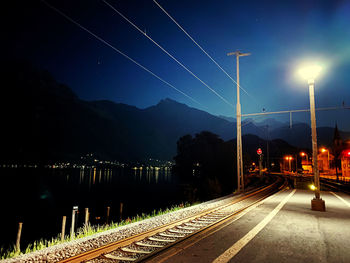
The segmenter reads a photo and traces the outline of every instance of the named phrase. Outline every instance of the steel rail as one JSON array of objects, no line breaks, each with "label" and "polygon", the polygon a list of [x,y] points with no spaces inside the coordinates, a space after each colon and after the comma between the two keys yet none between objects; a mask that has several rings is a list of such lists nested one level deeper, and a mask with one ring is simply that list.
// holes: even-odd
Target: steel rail
[{"label": "steel rail", "polygon": [[[87,261],[112,252],[120,248],[128,246],[134,243],[139,242],[147,238],[177,227],[181,225],[216,212],[225,208],[229,206],[233,205],[264,192],[267,191],[269,196],[270,192],[268,191],[273,191],[276,187],[278,183],[278,180],[272,184],[250,192],[245,195],[233,200],[226,204],[222,206],[206,210],[200,213],[180,219],[158,227],[154,228],[142,233],[131,236],[121,240],[119,240],[85,252],[63,260],[59,261],[60,263],[71,262],[73,263],[78,262]],[[229,216],[224,216],[219,219],[209,226],[215,225]],[[241,212],[249,207],[254,204],[239,209],[233,213],[237,214],[239,210]],[[206,227],[194,232],[193,231],[193,235],[207,228]],[[174,244],[179,242],[184,239],[179,239],[178,241],[174,242]],[[147,257],[155,254],[151,253]],[[190,235],[186,235],[186,237],[192,235],[192,232]],[[168,246],[164,246],[163,245],[164,249]],[[266,199],[266,196],[262,197]],[[160,251],[158,248],[156,251]],[[283,187],[281,186],[279,190]]]},{"label": "steel rail", "polygon": [[[138,260],[134,261],[136,263],[141,262],[147,259],[149,259],[156,256],[162,252],[178,244],[195,236],[199,234],[204,234],[211,231],[233,219],[238,215],[245,211],[249,208],[259,203],[272,194],[270,193],[265,193],[267,194],[263,196],[257,200],[242,208],[237,210],[231,214],[224,217],[216,222],[186,236],[164,247],[154,251],[153,253],[146,255]],[[286,190],[286,184],[284,184],[280,187],[279,187],[277,192],[281,192],[285,190]]]},{"label": "steel rail", "polygon": [[350,195],[350,191],[345,190],[343,189],[344,185],[342,184],[341,184],[327,180],[323,179],[320,181],[321,185],[323,185],[327,187],[331,188],[344,193]]}]

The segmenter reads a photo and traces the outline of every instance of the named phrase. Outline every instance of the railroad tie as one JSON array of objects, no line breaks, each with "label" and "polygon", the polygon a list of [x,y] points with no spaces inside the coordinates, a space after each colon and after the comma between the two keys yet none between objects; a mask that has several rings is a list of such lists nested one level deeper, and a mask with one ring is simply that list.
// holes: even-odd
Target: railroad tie
[{"label": "railroad tie", "polygon": [[191,227],[196,227],[200,228],[208,224],[198,223],[184,223],[186,226]]},{"label": "railroad tie", "polygon": [[182,230],[178,229],[180,230],[174,229],[168,229],[169,232],[174,233],[186,234],[190,234],[194,232],[195,231],[186,230]]},{"label": "railroad tie", "polygon": [[164,239],[153,237],[149,237],[148,239],[152,241],[163,242],[172,243],[170,242],[174,242],[177,240],[171,239]]},{"label": "railroad tie", "polygon": [[198,230],[201,228],[199,227],[191,227],[181,226],[177,226],[177,228],[187,230],[195,230],[193,231]]},{"label": "railroad tie", "polygon": [[160,236],[167,237],[176,238],[180,238],[185,237],[185,235],[173,234],[159,233]]},{"label": "railroad tie", "polygon": [[109,259],[112,259],[122,261],[136,261],[137,258],[127,257],[115,256],[111,254],[107,254],[103,255],[103,256]]},{"label": "railroad tie", "polygon": [[124,247],[125,248],[121,248],[122,251],[132,253],[147,254],[151,253],[151,251],[140,250],[132,249]]},{"label": "railroad tie", "polygon": [[164,245],[150,244],[138,242],[134,243],[139,246],[149,247],[160,248],[164,247]]}]

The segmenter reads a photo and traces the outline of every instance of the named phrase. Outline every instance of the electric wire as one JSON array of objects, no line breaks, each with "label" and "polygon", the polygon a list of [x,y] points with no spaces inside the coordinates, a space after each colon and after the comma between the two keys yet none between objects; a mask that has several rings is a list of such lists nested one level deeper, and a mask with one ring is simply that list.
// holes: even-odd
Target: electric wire
[{"label": "electric wire", "polygon": [[74,24],[94,37],[126,58],[134,63],[138,66],[158,79],[164,83],[180,93],[189,99],[203,107],[208,108],[193,98],[166,81],[153,72],[130,57],[112,45],[83,26],[58,9],[45,1],[46,0],[41,0],[44,4]]},{"label": "electric wire", "polygon": [[104,0],[102,0],[102,1],[119,15],[130,24],[138,31],[143,35],[148,38],[148,39],[165,53],[182,67],[189,73],[198,80],[211,91],[227,104],[233,108],[233,105],[224,98],[213,89],[190,70],[180,62],[172,55],[166,50],[143,31],[132,22],[125,16],[113,6],[111,4]]},{"label": "electric wire", "polygon": [[227,76],[229,78],[237,85],[238,85],[241,90],[245,92],[248,96],[257,102],[255,98],[250,95],[244,88],[239,85],[215,60],[201,47],[191,36],[166,10],[155,0],[152,1],[171,19],[187,36],[208,58]]}]

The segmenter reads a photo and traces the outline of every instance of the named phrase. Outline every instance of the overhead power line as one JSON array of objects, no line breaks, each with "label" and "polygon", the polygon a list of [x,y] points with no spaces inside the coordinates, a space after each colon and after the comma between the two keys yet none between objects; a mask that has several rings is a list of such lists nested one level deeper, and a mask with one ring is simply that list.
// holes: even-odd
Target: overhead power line
[{"label": "overhead power line", "polygon": [[102,0],[104,3],[112,9],[125,20],[130,24],[138,31],[143,35],[146,37],[154,44],[170,57],[182,67],[189,73],[198,80],[211,91],[227,104],[232,107],[234,106],[224,98],[213,89],[207,84],[203,81],[190,70],[180,62],[172,55],[160,45],[155,41],[146,33],[143,31],[132,22],[125,16],[108,2],[104,0]]},{"label": "overhead power line", "polygon": [[[271,112],[255,113],[245,114],[241,114],[242,117],[253,116],[265,115],[278,114],[290,113],[301,112],[308,112],[311,110],[309,109],[302,109],[298,110],[291,110],[281,111]],[[346,109],[350,109],[350,107],[342,106],[344,107],[333,107],[317,108],[314,110],[321,110],[319,111],[326,110],[331,110]]]},{"label": "overhead power line", "polygon": [[[191,36],[166,10],[155,0],[152,1],[171,19],[187,36],[208,58],[219,68],[222,72],[236,84],[238,83],[220,66],[204,49],[191,37]],[[238,85],[241,90],[243,91],[250,97],[257,102],[255,98],[250,95],[244,88],[239,85]]]},{"label": "overhead power line", "polygon": [[183,95],[194,102],[204,107],[206,107],[205,106],[190,96],[175,87],[174,86],[163,79],[156,74],[127,55],[109,43],[86,28],[77,22],[61,11],[44,0],[41,0],[43,3],[56,12],[71,22],[91,35],[109,47],[137,65],[147,72],[149,73],[164,83]]}]

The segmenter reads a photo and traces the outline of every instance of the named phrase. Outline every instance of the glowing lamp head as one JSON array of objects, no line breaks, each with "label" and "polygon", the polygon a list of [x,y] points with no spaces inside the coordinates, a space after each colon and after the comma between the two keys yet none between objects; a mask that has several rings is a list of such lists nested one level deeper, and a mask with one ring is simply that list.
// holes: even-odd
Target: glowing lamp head
[{"label": "glowing lamp head", "polygon": [[327,151],[327,149],[323,148],[321,150],[322,154],[323,153]]},{"label": "glowing lamp head", "polygon": [[305,153],[303,152],[300,153],[301,156],[305,156]]},{"label": "glowing lamp head", "polygon": [[314,81],[314,79],[318,76],[322,69],[320,66],[316,65],[312,65],[310,66],[304,67],[299,70],[298,72],[301,77],[309,81]]}]

